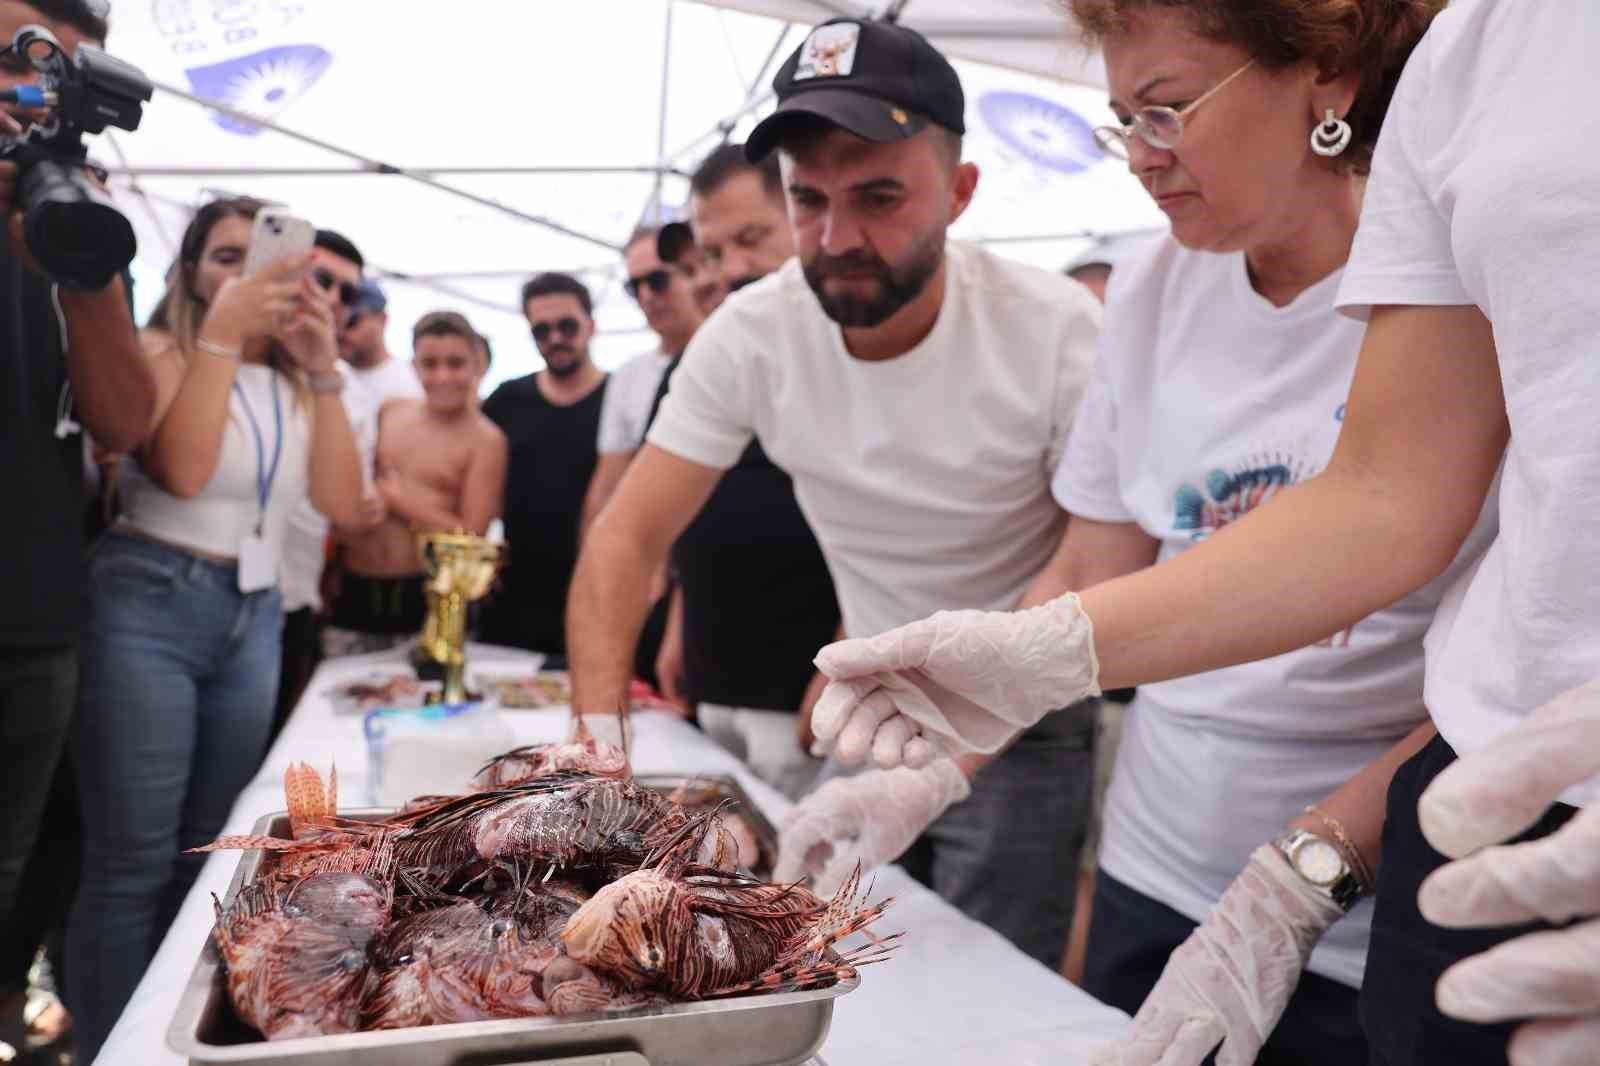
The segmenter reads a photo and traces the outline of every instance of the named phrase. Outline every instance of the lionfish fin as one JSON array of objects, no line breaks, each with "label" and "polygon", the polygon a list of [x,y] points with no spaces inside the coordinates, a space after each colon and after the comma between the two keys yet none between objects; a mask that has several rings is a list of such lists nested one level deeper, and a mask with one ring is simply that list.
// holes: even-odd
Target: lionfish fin
[{"label": "lionfish fin", "polygon": [[299,762],[290,765],[284,772],[284,790],[292,836],[299,837],[302,831],[310,822],[331,817],[336,813],[336,800],[332,791],[325,790],[320,776],[316,770],[307,763]]}]

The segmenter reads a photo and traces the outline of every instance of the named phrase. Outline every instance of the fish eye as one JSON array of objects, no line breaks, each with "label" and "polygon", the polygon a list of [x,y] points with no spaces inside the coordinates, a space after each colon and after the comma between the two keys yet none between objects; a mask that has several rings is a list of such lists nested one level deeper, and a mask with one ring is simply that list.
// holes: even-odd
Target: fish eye
[{"label": "fish eye", "polygon": [[493,937],[499,938],[509,933],[512,928],[512,923],[506,919],[498,919],[491,925],[491,933]]},{"label": "fish eye", "polygon": [[395,958],[394,963],[397,966],[403,966],[408,965],[414,961],[414,956],[411,952],[407,952]]},{"label": "fish eye", "polygon": [[293,918],[298,918],[304,916],[306,912],[304,907],[298,903],[290,902],[284,904],[282,908],[283,913],[288,917]]}]

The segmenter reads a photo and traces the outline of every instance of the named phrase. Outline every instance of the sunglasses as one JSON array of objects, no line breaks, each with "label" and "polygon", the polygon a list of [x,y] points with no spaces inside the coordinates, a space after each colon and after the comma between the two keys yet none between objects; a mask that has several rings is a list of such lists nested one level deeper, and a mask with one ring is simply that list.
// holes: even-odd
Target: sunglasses
[{"label": "sunglasses", "polygon": [[577,336],[580,330],[580,323],[575,317],[567,316],[552,322],[543,321],[531,324],[531,333],[537,344],[544,345],[554,332],[569,339]]},{"label": "sunglasses", "polygon": [[352,282],[339,280],[333,273],[324,268],[317,268],[312,273],[313,280],[325,291],[333,289],[336,285],[340,301],[345,307],[352,307],[357,303],[360,297],[360,287]]},{"label": "sunglasses", "polygon": [[672,275],[667,269],[660,268],[636,277],[630,277],[623,286],[630,296],[636,300],[640,298],[641,289],[648,287],[652,293],[659,296],[665,293],[671,285]]}]

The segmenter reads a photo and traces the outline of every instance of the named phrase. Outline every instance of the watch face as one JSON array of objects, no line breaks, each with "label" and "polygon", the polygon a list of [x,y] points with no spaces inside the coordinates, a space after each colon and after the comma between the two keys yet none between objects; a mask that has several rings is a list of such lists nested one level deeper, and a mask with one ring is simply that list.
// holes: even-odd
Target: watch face
[{"label": "watch face", "polygon": [[1345,864],[1337,849],[1331,844],[1313,836],[1304,839],[1294,848],[1293,859],[1297,871],[1312,884],[1325,887],[1334,885],[1344,874]]}]

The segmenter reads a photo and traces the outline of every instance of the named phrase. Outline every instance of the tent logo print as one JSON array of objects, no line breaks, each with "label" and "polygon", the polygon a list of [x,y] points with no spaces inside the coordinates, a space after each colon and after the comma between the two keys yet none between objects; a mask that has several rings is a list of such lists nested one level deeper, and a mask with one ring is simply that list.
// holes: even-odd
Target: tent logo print
[{"label": "tent logo print", "polygon": [[[278,46],[210,65],[185,70],[191,86],[198,95],[266,119],[274,119],[314,85],[331,65],[332,55],[320,46],[304,44]],[[213,115],[213,121],[230,132],[245,136],[256,136],[260,131],[260,126],[224,115]]]},{"label": "tent logo print", "polygon": [[1105,155],[1094,142],[1093,131],[1085,120],[1073,111],[1044,97],[1016,91],[993,91],[983,95],[977,106],[983,119],[998,139],[1036,166],[1066,174],[1082,172],[1103,159]]}]

